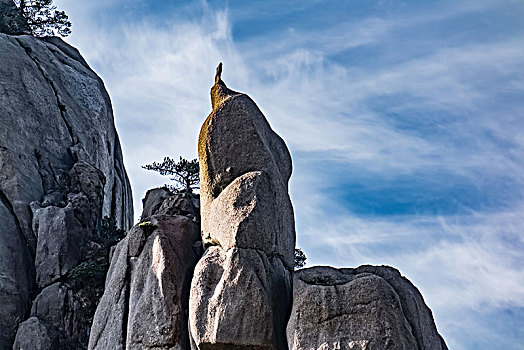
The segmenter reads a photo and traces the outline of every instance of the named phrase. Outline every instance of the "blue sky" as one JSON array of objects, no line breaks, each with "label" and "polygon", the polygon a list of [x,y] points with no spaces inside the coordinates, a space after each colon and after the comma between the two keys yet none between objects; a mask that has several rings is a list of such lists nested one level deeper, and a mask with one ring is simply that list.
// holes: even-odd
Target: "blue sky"
[{"label": "blue sky", "polygon": [[230,88],[249,93],[263,111],[275,130],[285,139],[294,159],[294,172],[290,187],[296,214],[298,241],[312,264],[354,267],[364,263],[393,265],[401,270],[422,292],[450,349],[524,349],[524,42],[524,0],[389,1],[385,0],[333,1],[170,1],[132,0],[102,1],[54,0],[58,7],[66,10],[73,23],[73,34],[66,40],[79,48],[89,63],[103,77],[114,104],[115,116],[135,197],[135,210],[140,214],[140,202],[147,189],[165,183],[165,179],[139,167],[166,155],[195,157],[199,127],[210,110],[209,92],[218,61],[224,62],[223,78]]}]

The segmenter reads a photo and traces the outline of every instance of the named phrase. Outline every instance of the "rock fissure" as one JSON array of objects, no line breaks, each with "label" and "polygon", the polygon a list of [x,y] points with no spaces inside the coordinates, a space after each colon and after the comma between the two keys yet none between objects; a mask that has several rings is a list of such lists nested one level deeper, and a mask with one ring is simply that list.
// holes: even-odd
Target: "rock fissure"
[{"label": "rock fissure", "polygon": [[8,210],[11,214],[15,222],[20,236],[31,254],[31,255],[34,260],[34,256],[30,245],[25,235],[19,220],[14,209],[14,208],[8,198],[2,190],[0,188],[0,200]]},{"label": "rock fissure", "polygon": [[[37,167],[36,167],[38,174],[39,175],[42,188],[42,191],[44,192],[44,196],[46,194],[47,186],[45,181],[45,177],[42,171],[43,168],[41,162],[41,156],[37,149],[34,150],[34,151],[36,163],[37,163]],[[42,200],[43,199],[39,198],[38,201]],[[33,234],[35,234],[34,231]]]},{"label": "rock fissure", "polygon": [[122,349],[127,349],[128,339],[127,340],[128,334],[129,311],[130,295],[131,291],[130,290],[131,277],[132,265],[131,258],[127,253],[127,269],[125,273],[124,284],[124,307],[122,317]]},{"label": "rock fissure", "polygon": [[33,61],[35,65],[38,69],[47,83],[48,83],[52,90],[56,99],[58,109],[61,117],[68,131],[71,141],[71,146],[74,146],[75,142],[75,138],[73,134],[73,130],[65,115],[66,110],[66,106],[62,103],[57,89],[55,85],[51,79],[47,76],[43,68],[40,64],[36,58],[31,55],[31,48],[24,46],[21,40],[17,38],[15,38],[21,48],[23,48],[29,58]]},{"label": "rock fissure", "polygon": [[225,248],[220,245],[220,242],[216,242],[215,244],[209,244],[209,246],[219,246],[225,253],[229,253],[229,251],[233,249],[242,250],[247,250],[254,251],[258,253],[263,254],[268,259],[276,258],[280,260],[282,263],[285,269],[293,273],[294,269],[294,268],[287,266],[286,260],[284,256],[275,252],[267,252],[266,250],[250,247],[241,247],[233,246],[229,248]]}]

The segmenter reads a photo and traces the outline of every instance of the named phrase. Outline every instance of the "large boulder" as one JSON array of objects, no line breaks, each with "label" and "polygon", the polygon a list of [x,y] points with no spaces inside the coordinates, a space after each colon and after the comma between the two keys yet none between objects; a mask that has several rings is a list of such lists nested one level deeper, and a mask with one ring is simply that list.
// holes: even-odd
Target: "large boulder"
[{"label": "large boulder", "polygon": [[50,327],[36,317],[32,317],[20,324],[19,331],[14,343],[13,350],[54,350],[58,348],[58,334],[50,328]]},{"label": "large boulder", "polygon": [[21,15],[10,0],[0,0],[0,248],[0,301],[3,306],[0,310],[0,349],[11,349],[17,327],[28,315],[32,300],[36,297],[40,288],[44,288],[60,280],[64,282],[77,265],[85,262],[93,255],[104,255],[108,247],[96,237],[102,217],[110,217],[118,228],[128,229],[133,221],[131,189],[124,167],[120,145],[114,124],[111,103],[102,81],[89,67],[78,51],[58,38],[39,39],[25,34],[30,33]]},{"label": "large boulder", "polygon": [[188,323],[187,317],[190,282],[194,267],[201,254],[201,245],[199,224],[195,218],[196,207],[192,204],[198,197],[188,193],[173,194],[164,189],[156,189],[148,192],[144,201],[144,212],[141,223],[132,228],[124,239],[116,246],[106,281],[106,288],[96,311],[90,335],[89,350],[146,349],[180,350],[189,348]]},{"label": "large boulder", "polygon": [[330,267],[315,267],[299,270],[294,274],[293,297],[293,309],[287,328],[288,345],[290,349],[339,350],[409,350],[413,349],[428,350],[447,350],[447,346],[438,333],[430,310],[426,305],[419,291],[404,277],[396,270],[390,267],[365,265],[354,269],[337,269]]},{"label": "large boulder", "polygon": [[291,158],[285,143],[273,130],[255,103],[246,95],[229,90],[221,79],[219,66],[215,83],[211,91],[213,110],[204,123],[200,133],[198,146],[200,167],[202,238],[207,250],[195,268],[190,297],[190,329],[194,346],[203,349],[286,349],[285,327],[291,306],[291,275],[293,270],[295,237],[293,208],[288,194],[288,183],[291,173]]}]

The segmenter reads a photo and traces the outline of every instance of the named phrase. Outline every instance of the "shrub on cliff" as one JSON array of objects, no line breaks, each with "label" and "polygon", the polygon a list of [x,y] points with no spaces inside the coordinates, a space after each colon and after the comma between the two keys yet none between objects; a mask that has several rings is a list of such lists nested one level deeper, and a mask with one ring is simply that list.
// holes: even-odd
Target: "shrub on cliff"
[{"label": "shrub on cliff", "polygon": [[299,248],[295,248],[294,254],[295,268],[301,268],[305,266],[307,258],[304,252]]},{"label": "shrub on cliff", "polygon": [[39,37],[44,37],[58,35],[63,37],[68,36],[71,32],[70,28],[71,24],[65,12],[57,10],[56,6],[52,6],[52,0],[14,0],[22,13],[31,29],[34,36]]}]

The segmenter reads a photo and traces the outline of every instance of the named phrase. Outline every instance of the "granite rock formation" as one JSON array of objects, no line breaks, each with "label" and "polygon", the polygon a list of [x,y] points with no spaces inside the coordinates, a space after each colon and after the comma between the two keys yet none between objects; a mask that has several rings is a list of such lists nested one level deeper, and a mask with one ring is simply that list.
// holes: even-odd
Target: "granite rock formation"
[{"label": "granite rock formation", "polygon": [[194,267],[202,253],[198,215],[199,210],[197,197],[189,193],[171,193],[168,189],[161,188],[148,191],[144,201],[144,208],[141,223],[132,228],[124,239],[116,246],[106,281],[106,288],[96,311],[90,335],[89,348],[93,350],[144,349],[189,349],[189,338],[187,314],[190,282]]},{"label": "granite rock formation", "polygon": [[[145,197],[141,223],[131,228],[132,199],[108,95],[100,78],[92,71],[76,49],[57,38],[38,39],[31,36],[29,28],[11,0],[0,0],[0,306],[0,350],[66,350],[161,349],[165,350],[210,349],[348,349],[371,350],[388,349],[447,350],[437,331],[431,313],[417,289],[393,268],[364,266],[352,270],[317,267],[293,272],[295,237],[293,208],[287,191],[292,169],[290,154],[283,140],[273,130],[254,102],[247,95],[229,90],[221,79],[221,64],[211,91],[212,111],[202,126],[199,141],[202,211],[198,196],[185,192],[173,193],[164,188],[150,190]],[[129,230],[127,236],[115,246],[121,237],[120,229]]]},{"label": "granite rock formation", "polygon": [[221,64],[217,70],[216,82],[211,91],[213,110],[204,123],[199,136],[199,148],[202,230],[202,239],[207,250],[195,268],[190,297],[190,329],[194,348],[209,349],[286,349],[285,327],[291,306],[291,275],[293,270],[295,237],[293,208],[288,194],[288,183],[292,170],[290,154],[284,142],[271,128],[264,116],[253,101],[246,95],[229,90],[220,78]]},{"label": "granite rock formation", "polygon": [[[19,329],[22,334],[43,334],[44,328],[54,335],[48,339],[64,344],[85,339],[96,301],[90,303],[83,299],[97,299],[88,288],[81,287],[73,277],[79,272],[78,268],[90,263],[103,265],[108,248],[108,241],[98,236],[101,219],[106,216],[115,220],[118,227],[125,229],[130,228],[132,217],[132,202],[130,185],[124,168],[118,136],[115,129],[110,99],[101,80],[89,67],[78,51],[58,38],[38,39],[26,34],[30,33],[24,19],[10,0],[0,0],[0,288],[0,349],[11,349],[18,325],[31,314],[30,319]],[[34,312],[30,311],[34,298],[47,305],[49,313],[44,312],[45,307]],[[64,294],[50,295],[49,288],[67,289]],[[51,313],[59,309],[62,314],[60,322]],[[60,348],[74,349],[73,345],[60,345]],[[36,337],[34,343],[41,339],[43,345],[47,340]],[[75,331],[67,331],[65,327],[73,327]]]},{"label": "granite rock formation", "polygon": [[365,265],[354,269],[347,268],[339,269],[328,267],[315,267],[299,270],[294,274],[293,297],[293,309],[287,328],[287,333],[289,349],[342,350],[447,350],[447,346],[438,333],[430,310],[426,305],[419,291],[396,270],[390,267]]}]

